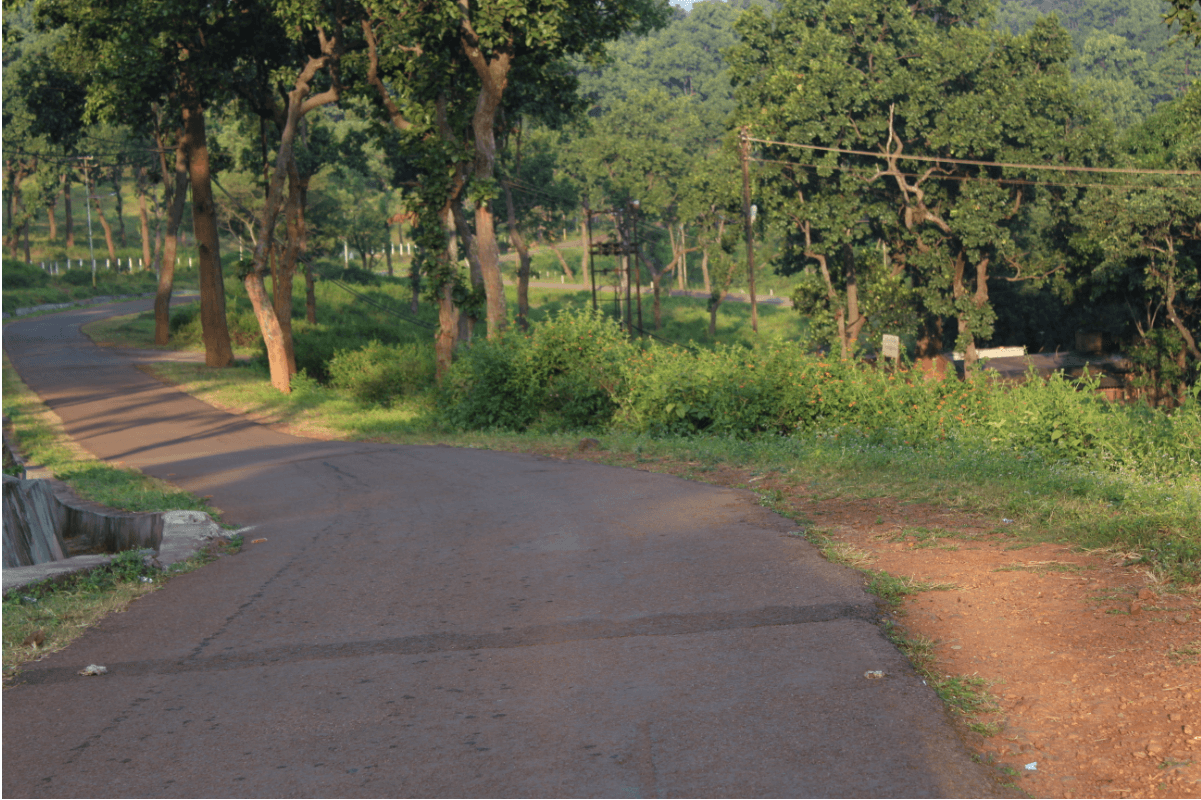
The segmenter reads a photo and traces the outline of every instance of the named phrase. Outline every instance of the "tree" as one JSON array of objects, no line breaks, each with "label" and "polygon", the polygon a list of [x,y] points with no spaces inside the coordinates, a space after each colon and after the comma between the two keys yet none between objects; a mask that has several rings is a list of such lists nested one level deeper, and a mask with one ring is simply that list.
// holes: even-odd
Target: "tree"
[{"label": "tree", "polygon": [[[1156,328],[1166,319],[1168,329],[1177,343],[1174,358],[1182,386],[1187,376],[1195,375],[1201,360],[1201,184],[1195,175],[1201,171],[1201,83],[1197,83],[1183,99],[1161,106],[1144,124],[1129,131],[1122,142],[1132,166],[1148,169],[1193,171],[1193,176],[1121,176],[1119,186],[1091,190],[1083,214],[1090,237],[1098,246],[1100,257],[1092,271],[1093,291],[1098,297],[1107,294],[1120,298],[1134,314],[1140,338],[1146,344],[1156,339]],[[1143,308],[1141,320],[1133,312],[1140,304]]]},{"label": "tree", "polygon": [[[974,3],[932,3],[921,6],[841,0],[829,4],[794,0],[769,17],[752,8],[738,24],[744,41],[729,53],[740,107],[737,117],[760,139],[797,143],[800,147],[763,144],[763,157],[793,166],[767,173],[774,219],[786,219],[794,252],[820,265],[827,298],[844,321],[840,336],[846,354],[865,321],[860,302],[865,290],[854,256],[886,245],[892,267],[869,274],[895,285],[900,269],[925,311],[918,329],[919,355],[929,358],[941,349],[943,320],[953,317],[959,346],[973,363],[977,341],[990,337],[995,315],[989,301],[990,280],[1038,280],[1064,266],[1054,251],[1024,252],[1017,244],[1018,233],[1036,211],[1070,203],[1072,192],[1037,185],[1038,173],[993,163],[1062,164],[1088,162],[1102,141],[1074,100],[1065,64],[1070,54],[1066,33],[1045,19],[1020,38],[976,26],[984,8]],[[827,266],[838,259],[844,274],[836,281]],[[889,294],[882,285],[866,292]]]},{"label": "tree", "polygon": [[250,53],[262,52],[263,44],[274,42],[274,20],[263,4],[219,8],[196,0],[173,0],[168,6],[156,0],[110,1],[84,6],[65,0],[35,0],[35,15],[42,30],[62,30],[63,39],[55,51],[55,61],[65,67],[86,89],[85,115],[87,119],[128,122],[143,131],[152,131],[161,113],[179,120],[179,141],[191,190],[193,226],[198,250],[201,298],[201,319],[208,366],[228,366],[233,358],[225,315],[225,297],[205,119],[206,107],[225,97],[237,67],[246,65]]},{"label": "tree", "polygon": [[512,5],[500,2],[475,4],[457,0],[459,18],[456,32],[462,56],[474,71],[479,83],[471,123],[474,147],[473,180],[475,184],[475,250],[483,276],[487,300],[488,335],[493,338],[504,327],[506,314],[491,200],[495,195],[496,125],[511,79],[523,77],[528,91],[532,82],[558,79],[560,94],[564,88],[574,93],[574,77],[553,69],[564,58],[597,59],[606,43],[629,31],[644,32],[662,24],[667,18],[666,0],[609,0],[605,2],[563,4],[554,0],[542,0]]}]

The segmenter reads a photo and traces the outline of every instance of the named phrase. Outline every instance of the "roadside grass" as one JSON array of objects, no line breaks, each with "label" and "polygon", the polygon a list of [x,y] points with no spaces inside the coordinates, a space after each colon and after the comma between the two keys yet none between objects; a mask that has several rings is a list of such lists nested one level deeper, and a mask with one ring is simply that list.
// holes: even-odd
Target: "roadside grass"
[{"label": "roadside grass", "polygon": [[999,702],[989,689],[989,682],[977,676],[955,676],[943,674],[937,670],[937,658],[935,652],[935,641],[924,636],[908,637],[893,624],[886,624],[886,633],[890,639],[909,659],[918,673],[951,709],[962,717],[968,728],[984,736],[996,735],[1004,726],[1000,720],[986,718],[1001,712]]},{"label": "roadside grass", "polygon": [[[109,566],[55,580],[42,582],[9,592],[3,599],[3,677],[6,682],[16,676],[21,664],[62,648],[108,614],[124,610],[135,599],[158,588],[168,575],[189,571],[215,558],[217,553],[199,554],[164,573],[144,565],[143,552],[130,551],[116,555]],[[44,468],[68,485],[79,497],[117,509],[136,511],[199,510],[218,518],[218,511],[203,500],[138,471],[112,466],[94,458],[68,437],[57,417],[29,390],[5,356],[3,360],[3,411],[11,422],[14,439],[28,465]],[[235,552],[239,544],[236,539],[223,552]]]}]

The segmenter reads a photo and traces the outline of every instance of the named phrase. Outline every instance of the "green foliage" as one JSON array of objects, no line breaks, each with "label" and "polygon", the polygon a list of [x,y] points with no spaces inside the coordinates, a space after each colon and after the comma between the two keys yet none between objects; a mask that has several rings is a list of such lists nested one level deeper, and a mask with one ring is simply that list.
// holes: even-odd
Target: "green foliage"
[{"label": "green foliage", "polygon": [[36,265],[10,260],[4,267],[2,275],[3,287],[6,292],[16,289],[27,289],[48,286],[51,282],[50,274]]},{"label": "green foliage", "polygon": [[461,355],[448,375],[443,388],[447,422],[459,428],[524,430],[532,426],[545,430],[571,430],[605,425],[611,418],[624,387],[626,371],[636,352],[613,321],[587,310],[562,312],[535,326],[529,335],[511,333],[497,340],[477,342]]},{"label": "green foliage", "polygon": [[362,402],[388,406],[398,397],[418,394],[432,385],[435,371],[434,351],[431,344],[386,345],[374,340],[361,348],[337,351],[329,362],[328,369],[331,386],[345,391]]}]

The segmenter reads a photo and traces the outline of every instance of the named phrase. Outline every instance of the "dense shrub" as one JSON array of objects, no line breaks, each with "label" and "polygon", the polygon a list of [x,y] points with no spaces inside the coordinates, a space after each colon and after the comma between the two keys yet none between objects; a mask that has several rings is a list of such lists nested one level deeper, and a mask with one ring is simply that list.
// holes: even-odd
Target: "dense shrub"
[{"label": "dense shrub", "polygon": [[60,282],[73,286],[78,286],[91,285],[93,280],[91,269],[69,269],[62,273],[59,277]]},{"label": "dense shrub", "polygon": [[39,266],[14,260],[6,260],[3,265],[2,280],[4,290],[29,289],[47,286],[51,281],[51,277]]},{"label": "dense shrub", "polygon": [[617,407],[617,399],[625,390],[626,375],[638,352],[627,340],[617,325],[603,315],[587,311],[564,311],[535,326],[530,335],[512,332],[496,340],[476,342],[461,355],[446,378],[443,390],[449,424],[468,429],[496,428],[518,430],[535,427],[541,430],[571,430],[607,425]]},{"label": "dense shrub", "polygon": [[362,402],[385,405],[399,397],[416,394],[428,388],[432,384],[435,371],[435,362],[432,344],[385,344],[374,340],[359,349],[337,351],[330,361],[328,367],[330,382],[335,388],[344,390]]},{"label": "dense shrub", "polygon": [[832,434],[849,429],[870,439],[917,445],[924,442],[951,441],[978,448],[1032,455],[1048,461],[1066,461],[1165,476],[1201,473],[1201,404],[1195,396],[1170,415],[1143,406],[1109,403],[1096,392],[1093,381],[1074,382],[1058,374],[1046,380],[1032,373],[1019,385],[1005,385],[988,372],[976,373],[966,382],[953,377],[929,381],[917,373],[885,371],[857,363],[823,359],[789,345],[766,345],[751,351],[728,348],[696,355],[653,347],[637,362],[616,418],[617,425],[640,432],[682,434],[705,432],[746,437],[762,433],[788,434],[807,431]]}]

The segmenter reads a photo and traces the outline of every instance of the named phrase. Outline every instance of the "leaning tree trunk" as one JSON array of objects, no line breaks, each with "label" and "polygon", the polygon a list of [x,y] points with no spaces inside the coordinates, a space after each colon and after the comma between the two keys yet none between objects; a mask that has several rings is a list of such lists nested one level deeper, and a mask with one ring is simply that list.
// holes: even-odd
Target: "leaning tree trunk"
[{"label": "leaning tree trunk", "polygon": [[517,225],[515,205],[511,188],[508,182],[503,182],[502,187],[505,197],[507,212],[507,221],[510,240],[518,251],[519,262],[517,296],[518,302],[517,320],[521,330],[528,330],[530,262],[530,257],[528,245],[518,230]]},{"label": "leaning tree trunk", "polygon": [[166,168],[166,157],[161,138],[159,139],[160,165],[163,174],[164,196],[169,205],[166,235],[161,254],[162,261],[159,267],[159,277],[155,300],[155,344],[168,345],[169,337],[170,303],[173,290],[173,279],[177,253],[179,233],[186,203],[189,178],[187,166],[185,135],[181,129],[177,134],[174,171],[173,176]]},{"label": "leaning tree trunk", "polygon": [[58,238],[56,214],[57,196],[52,194],[47,206],[47,215],[49,230],[49,240],[52,242]]},{"label": "leaning tree trunk", "polygon": [[108,252],[110,260],[116,258],[115,251],[115,245],[112,228],[105,215],[100,202],[100,198],[92,181],[92,174],[89,168],[85,167],[85,186],[104,233]]},{"label": "leaning tree trunk", "polygon": [[64,216],[65,244],[67,248],[75,247],[74,224],[72,212],[72,195],[71,191],[72,175],[68,170],[61,177],[61,182],[64,205]]},{"label": "leaning tree trunk", "polygon": [[[510,53],[501,52],[489,59],[478,46],[479,39],[471,28],[470,15],[466,13],[467,0],[458,0],[463,9],[461,44],[465,55],[474,68],[481,82],[476,108],[472,120],[475,148],[474,176],[478,184],[489,184],[495,176],[496,142],[495,131],[496,119],[507,84],[511,61]],[[489,201],[480,201],[475,206],[475,234],[476,250],[483,276],[487,305],[488,338],[492,339],[501,333],[507,322],[506,302],[500,266],[493,211]]]},{"label": "leaning tree trunk", "polygon": [[121,181],[123,173],[123,167],[118,166],[111,171],[110,176],[114,192],[118,229],[118,237],[123,248],[127,246],[127,239],[124,221],[123,206],[123,198],[121,192]]},{"label": "leaning tree trunk", "polygon": [[139,210],[140,231],[142,246],[142,264],[148,268],[151,263],[151,246],[152,248],[148,203],[147,205],[148,177],[146,167],[137,169],[135,187],[136,185]]},{"label": "leaning tree trunk", "polygon": [[228,330],[223,277],[220,256],[219,237],[212,191],[210,167],[203,107],[193,93],[185,99],[183,114],[184,137],[192,196],[193,228],[198,253],[202,335],[205,343],[206,367],[226,367],[233,363],[232,346]]}]

